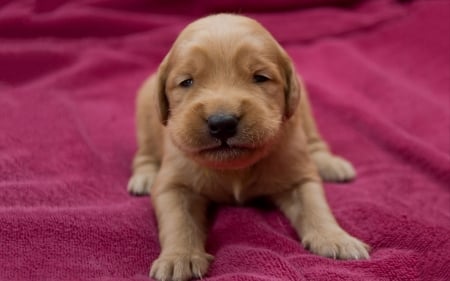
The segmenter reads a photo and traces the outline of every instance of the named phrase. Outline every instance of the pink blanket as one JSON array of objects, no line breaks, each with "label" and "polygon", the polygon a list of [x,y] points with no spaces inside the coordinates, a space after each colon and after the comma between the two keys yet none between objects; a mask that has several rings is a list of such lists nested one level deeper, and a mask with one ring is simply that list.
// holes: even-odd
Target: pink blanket
[{"label": "pink blanket", "polygon": [[351,0],[169,1],[147,0],[73,0],[7,1],[0,1],[0,280],[148,280],[149,266],[159,253],[156,222],[148,197],[131,197],[125,190],[135,149],[134,104],[135,92],[145,77],[154,70],[183,26],[198,16],[220,11],[245,13],[261,21],[290,53],[307,84],[320,129],[335,152],[352,160],[358,172],[358,180],[348,184],[325,183],[329,202],[340,224],[347,230],[373,247],[370,260],[342,261],[319,257],[305,250],[284,216],[276,209],[263,206],[219,206],[211,227],[206,249],[216,257],[205,280],[449,280],[450,248],[450,2],[446,0],[400,1],[386,0],[364,1]]}]

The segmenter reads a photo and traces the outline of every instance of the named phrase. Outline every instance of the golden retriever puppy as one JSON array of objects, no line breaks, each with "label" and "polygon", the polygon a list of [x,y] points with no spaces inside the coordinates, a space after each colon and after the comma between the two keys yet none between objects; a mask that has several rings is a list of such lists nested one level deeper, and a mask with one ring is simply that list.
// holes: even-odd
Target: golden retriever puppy
[{"label": "golden retriever puppy", "polygon": [[137,100],[137,126],[138,150],[133,163],[133,174],[128,185],[129,193],[146,194],[150,192],[159,227],[160,255],[151,268],[150,275],[159,280],[184,280],[205,275],[212,258],[205,250],[207,206],[210,202],[231,203],[244,203],[251,198],[263,196],[273,201],[287,217],[300,236],[302,244],[315,254],[342,259],[355,259],[368,258],[368,246],[343,230],[333,217],[324,195],[321,179],[338,181],[351,180],[356,174],[349,162],[332,154],[316,129],[306,92],[288,55],[265,29],[255,21],[244,16],[220,14],[203,18],[192,23],[183,30],[162,62],[156,74],[151,76],[140,89]]}]

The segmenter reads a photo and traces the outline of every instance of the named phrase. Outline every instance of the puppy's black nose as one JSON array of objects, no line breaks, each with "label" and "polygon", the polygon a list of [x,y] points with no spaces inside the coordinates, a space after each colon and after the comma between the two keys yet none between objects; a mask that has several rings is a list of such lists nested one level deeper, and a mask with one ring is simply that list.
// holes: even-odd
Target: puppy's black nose
[{"label": "puppy's black nose", "polygon": [[238,120],[235,116],[228,114],[216,114],[208,117],[208,126],[210,135],[222,141],[226,141],[227,139],[232,137],[236,134],[237,130]]}]

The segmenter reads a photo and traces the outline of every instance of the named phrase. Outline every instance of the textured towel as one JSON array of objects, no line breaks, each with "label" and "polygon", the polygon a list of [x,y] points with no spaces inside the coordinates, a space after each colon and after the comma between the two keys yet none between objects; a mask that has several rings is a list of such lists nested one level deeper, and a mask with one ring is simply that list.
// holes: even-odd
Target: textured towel
[{"label": "textured towel", "polygon": [[370,260],[342,261],[317,256],[305,250],[285,217],[276,209],[260,205],[240,207],[219,206],[211,226],[206,250],[216,257],[204,281],[249,280],[449,280],[450,242],[450,2],[445,0],[410,1],[302,0],[219,1],[99,0],[36,0],[0,1],[0,280],[148,280],[149,267],[160,251],[154,214],[148,197],[131,197],[126,192],[131,160],[135,151],[134,101],[136,90],[148,74],[154,71],[181,29],[189,22],[207,13],[225,11],[244,13],[262,22],[288,51],[307,84],[319,127],[334,151],[352,161],[358,172],[358,180],[347,184],[325,183],[328,200],[339,223],[347,230],[373,247]]}]

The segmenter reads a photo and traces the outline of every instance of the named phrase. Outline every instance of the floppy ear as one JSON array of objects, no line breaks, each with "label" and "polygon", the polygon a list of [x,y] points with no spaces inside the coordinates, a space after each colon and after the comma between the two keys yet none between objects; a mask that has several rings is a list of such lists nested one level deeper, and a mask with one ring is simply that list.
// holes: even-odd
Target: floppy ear
[{"label": "floppy ear", "polygon": [[282,59],[284,60],[285,84],[285,89],[284,87],[285,95],[285,118],[288,119],[294,114],[298,106],[300,100],[301,90],[301,86],[294,67],[291,61],[287,55]]},{"label": "floppy ear", "polygon": [[166,93],[166,88],[167,72],[167,68],[168,54],[162,62],[159,67],[157,74],[157,101],[156,103],[159,115],[160,122],[165,126],[166,126],[170,114],[170,110],[169,103]]}]

